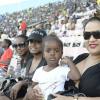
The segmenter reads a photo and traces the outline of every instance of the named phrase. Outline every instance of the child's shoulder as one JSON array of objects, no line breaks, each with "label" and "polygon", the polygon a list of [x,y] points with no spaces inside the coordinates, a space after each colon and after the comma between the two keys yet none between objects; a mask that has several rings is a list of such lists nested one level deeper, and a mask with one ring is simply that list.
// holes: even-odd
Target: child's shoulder
[{"label": "child's shoulder", "polygon": [[63,66],[58,66],[55,71],[58,73],[60,74],[58,75],[60,75],[64,74],[64,76],[66,72],[67,74],[70,70],[71,69],[67,66],[69,65],[65,65]]},{"label": "child's shoulder", "polygon": [[67,64],[65,65],[61,65],[57,67],[57,69],[62,70],[70,69],[69,68]]},{"label": "child's shoulder", "polygon": [[42,68],[45,66],[42,66],[38,68],[37,67],[36,71],[40,71],[44,69]]}]

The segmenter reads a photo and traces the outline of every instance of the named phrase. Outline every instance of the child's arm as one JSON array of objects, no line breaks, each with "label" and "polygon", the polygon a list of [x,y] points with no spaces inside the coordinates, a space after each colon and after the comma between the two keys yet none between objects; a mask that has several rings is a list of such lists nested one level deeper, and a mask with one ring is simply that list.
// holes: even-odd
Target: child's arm
[{"label": "child's arm", "polygon": [[70,70],[68,74],[68,78],[74,80],[79,80],[81,75],[80,74],[79,70],[77,68],[74,64],[69,57],[65,57],[61,59],[63,60],[61,62],[68,65],[70,68]]}]

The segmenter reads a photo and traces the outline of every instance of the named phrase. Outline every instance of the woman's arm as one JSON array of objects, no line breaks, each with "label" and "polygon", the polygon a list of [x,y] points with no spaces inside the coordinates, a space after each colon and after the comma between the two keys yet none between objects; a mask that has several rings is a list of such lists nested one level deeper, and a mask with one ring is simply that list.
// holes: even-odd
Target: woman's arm
[{"label": "woman's arm", "polygon": [[100,97],[79,97],[76,99],[73,98],[75,97],[65,96],[64,96],[56,94],[54,96],[57,98],[51,100],[100,100]]},{"label": "woman's arm", "polygon": [[38,86],[38,82],[34,82],[33,80],[32,84],[32,88],[34,88],[37,84]]},{"label": "woman's arm", "polygon": [[19,91],[23,85],[28,85],[27,81],[20,81],[14,85],[11,89],[10,96],[12,99],[16,99],[17,95]]}]

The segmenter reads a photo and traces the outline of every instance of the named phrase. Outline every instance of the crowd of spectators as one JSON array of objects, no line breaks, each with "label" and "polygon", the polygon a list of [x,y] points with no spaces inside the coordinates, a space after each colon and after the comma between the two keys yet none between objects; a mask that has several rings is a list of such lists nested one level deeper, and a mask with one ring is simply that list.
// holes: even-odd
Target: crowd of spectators
[{"label": "crowd of spectators", "polygon": [[8,34],[12,37],[16,33],[18,32],[19,21],[21,20],[25,20],[27,24],[27,25],[31,25],[31,24],[40,22],[45,20],[49,18],[50,17],[54,17],[55,11],[59,10],[63,5],[63,3],[59,2],[57,3],[52,3],[42,6],[41,6],[37,8],[33,8],[35,7],[27,9],[17,12],[15,12],[11,14],[6,13],[5,15],[1,15],[3,16],[3,20],[0,21],[0,27],[4,32]]},{"label": "crowd of spectators", "polygon": [[[21,20],[26,22],[27,23],[27,27],[33,26],[33,25],[38,23],[45,22],[45,21],[49,23],[54,25],[54,23],[63,19],[66,20],[69,18],[75,18],[73,19],[77,18],[76,19],[83,17],[84,15],[79,16],[81,15],[79,14],[84,14],[82,13],[86,12],[90,10],[93,10],[95,8],[96,4],[97,3],[93,2],[95,0],[90,1],[88,0],[86,3],[86,0],[63,0],[65,1],[56,2],[47,4],[43,6],[40,6],[36,8],[31,8],[16,12],[14,12],[11,14],[7,13],[1,16],[3,17],[1,21],[0,19],[0,27],[1,31],[2,31],[7,34],[11,37],[15,37],[19,32],[19,24]],[[92,11],[91,13],[93,14]],[[67,24],[67,21],[66,22]]]}]

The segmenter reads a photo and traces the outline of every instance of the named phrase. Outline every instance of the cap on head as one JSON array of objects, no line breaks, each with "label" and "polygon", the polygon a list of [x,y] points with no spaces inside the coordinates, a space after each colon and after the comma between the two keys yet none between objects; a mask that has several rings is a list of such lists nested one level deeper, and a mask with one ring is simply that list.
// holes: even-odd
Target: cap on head
[{"label": "cap on head", "polygon": [[30,36],[29,34],[28,41],[30,40],[41,41],[42,41],[42,39],[46,36],[47,36],[46,32],[43,30],[38,29],[33,31],[32,32]]}]

